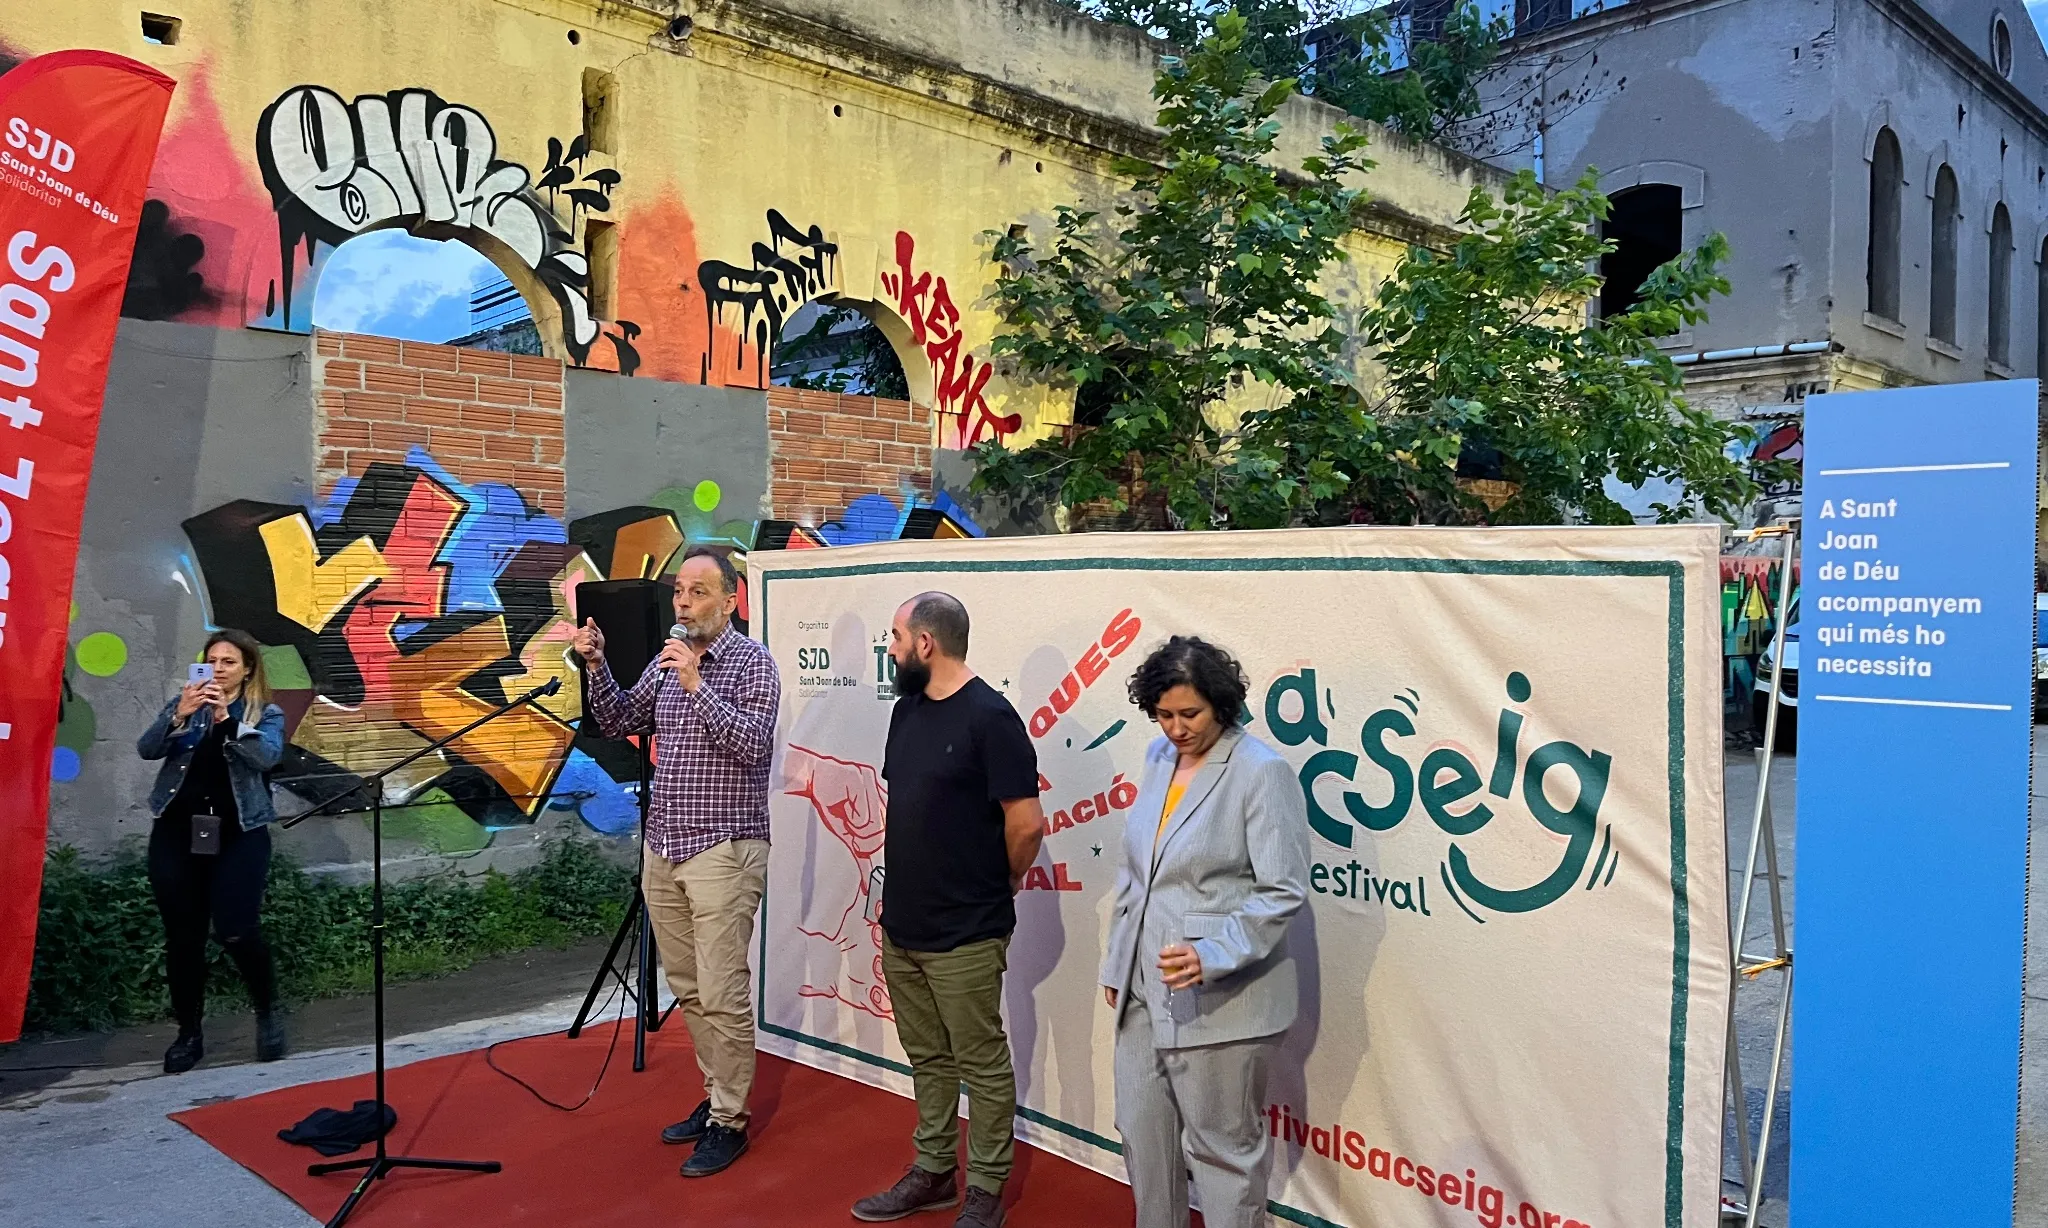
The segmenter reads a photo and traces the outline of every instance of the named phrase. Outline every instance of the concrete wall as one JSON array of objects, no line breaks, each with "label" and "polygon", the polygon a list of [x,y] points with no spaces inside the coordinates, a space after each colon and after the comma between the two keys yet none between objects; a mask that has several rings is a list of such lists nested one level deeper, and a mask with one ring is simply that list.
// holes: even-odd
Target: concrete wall
[{"label": "concrete wall", "polygon": [[[1554,186],[1568,186],[1592,166],[1609,195],[1640,183],[1672,184],[1681,190],[1684,243],[1689,249],[1717,230],[1730,239],[1732,294],[1712,302],[1709,321],[1672,340],[1672,348],[1712,350],[1826,338],[1829,316],[1832,199],[1834,0],[1744,0],[1734,4],[1668,6],[1668,15],[1640,1],[1614,13],[1583,20],[1548,41],[1554,49],[1517,51],[1520,66],[1557,60],[1544,120],[1544,178]],[[1591,93],[1584,105],[1554,102],[1555,94]],[[1502,161],[1519,167],[1533,164],[1534,147]]]},{"label": "concrete wall", "polygon": [[[1671,344],[1692,352],[1832,339],[1857,362],[1883,368],[1877,382],[1942,382],[2036,373],[2037,266],[2048,220],[2048,117],[2048,59],[2022,7],[1983,0],[1634,0],[1513,48],[1512,71],[1493,83],[1491,100],[1513,95],[1528,72],[1548,70],[1543,120],[1546,180],[1560,186],[1595,165],[1610,192],[1642,181],[1679,185],[1686,197],[1685,240],[1689,245],[1716,229],[1730,238],[1732,295],[1711,305],[1711,320]],[[1900,138],[1905,167],[1900,328],[1866,319],[1870,150],[1884,125]],[[1932,172],[1946,161],[1957,173],[1962,195],[1956,348],[1928,344]],[[2014,222],[2010,367],[1996,370],[1987,363],[1991,206],[2005,200]],[[2004,12],[2012,29],[2015,58],[2011,82],[1999,80],[1987,61],[1993,12]],[[1505,165],[1529,165],[1534,153],[1525,150],[1497,159]]]},{"label": "concrete wall", "polygon": [[718,484],[716,505],[728,519],[754,519],[771,515],[768,500],[770,455],[766,393],[757,390],[709,388],[586,371],[571,371],[567,378],[566,419],[568,449],[566,467],[568,513],[573,519],[644,499],[693,475],[690,507],[698,512],[695,483],[710,480]]},{"label": "concrete wall", "polygon": [[[1838,188],[1834,252],[1840,270],[1831,322],[1834,336],[1853,354],[1881,363],[1922,383],[2037,375],[2036,336],[2041,317],[2038,273],[2043,240],[2048,237],[2048,121],[2036,107],[2015,108],[2006,88],[1979,59],[1936,55],[1932,47],[1954,37],[1957,49],[1981,54],[1995,5],[1985,0],[1943,6],[1952,28],[1937,30],[1903,5],[1842,0],[1837,95],[1837,141],[1832,164]],[[1900,141],[1905,179],[1902,221],[1900,330],[1865,316],[1870,151],[1879,129],[1888,125]],[[1955,348],[1929,340],[1933,174],[1944,162],[1955,171],[1960,193]],[[2010,365],[1992,367],[1988,352],[1990,231],[1993,207],[2003,200],[2013,220]],[[2034,84],[2036,102],[2048,102],[2048,59],[2022,10],[2006,5],[2015,27],[2015,82]]]},{"label": "concrete wall", "polygon": [[304,337],[129,320],[121,325],[111,367],[74,588],[73,645],[84,645],[71,662],[51,810],[51,840],[103,850],[129,834],[147,834],[149,819],[142,807],[153,772],[134,755],[134,738],[175,690],[186,663],[194,660],[208,623],[203,584],[181,525],[186,518],[239,497],[301,503],[313,498],[311,343]]}]

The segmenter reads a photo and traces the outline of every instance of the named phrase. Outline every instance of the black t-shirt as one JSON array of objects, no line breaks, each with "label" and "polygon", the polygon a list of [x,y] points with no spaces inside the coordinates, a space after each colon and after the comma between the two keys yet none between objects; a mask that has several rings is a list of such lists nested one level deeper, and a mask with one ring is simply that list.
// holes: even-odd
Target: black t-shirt
[{"label": "black t-shirt", "polygon": [[908,694],[897,701],[892,714],[883,773],[889,787],[881,922],[890,939],[903,949],[942,953],[970,943],[1009,935],[1016,928],[1002,802],[1039,795],[1036,753],[1021,718],[1001,694],[977,677],[943,700]]},{"label": "black t-shirt", "polygon": [[225,755],[225,746],[238,717],[232,715],[228,721],[214,721],[194,752],[185,777],[166,814],[174,812],[184,816],[203,813],[220,816],[228,827],[238,826],[239,817]]}]

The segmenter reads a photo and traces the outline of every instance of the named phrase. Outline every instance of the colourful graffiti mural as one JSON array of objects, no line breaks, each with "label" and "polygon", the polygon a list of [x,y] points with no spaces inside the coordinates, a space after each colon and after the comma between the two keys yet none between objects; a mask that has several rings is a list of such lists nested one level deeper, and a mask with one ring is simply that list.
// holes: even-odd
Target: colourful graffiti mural
[{"label": "colourful graffiti mural", "polygon": [[[1747,711],[1755,685],[1756,663],[1775,637],[1778,613],[1777,606],[1783,564],[1773,556],[1723,555],[1721,560],[1724,679],[1724,706]],[[1800,577],[1795,560],[1791,600],[1796,606],[1800,590]]]},{"label": "colourful graffiti mural", "polygon": [[[466,735],[388,782],[385,802],[425,811],[410,821],[434,829],[440,846],[462,847],[462,816],[480,830],[531,822],[545,805],[571,807],[599,831],[626,831],[637,817],[627,786],[638,774],[633,750],[580,733],[580,677],[566,658],[575,620],[575,589],[583,580],[667,577],[686,548],[700,543],[730,551],[741,565],[753,549],[817,548],[906,537],[965,537],[982,532],[953,500],[862,498],[839,520],[815,529],[782,521],[718,520],[722,491],[711,480],[667,488],[645,503],[562,522],[536,509],[508,485],[464,484],[419,447],[401,464],[378,462],[358,478],[345,479],[314,509],[239,499],[184,524],[204,579],[211,623],[246,628],[264,643],[274,689],[287,712],[290,749],[276,783],[311,801],[357,788],[362,778],[460,729],[510,698],[559,675],[561,692]],[[107,657],[87,639],[76,652],[81,669]],[[748,613],[743,571],[740,619]]]}]

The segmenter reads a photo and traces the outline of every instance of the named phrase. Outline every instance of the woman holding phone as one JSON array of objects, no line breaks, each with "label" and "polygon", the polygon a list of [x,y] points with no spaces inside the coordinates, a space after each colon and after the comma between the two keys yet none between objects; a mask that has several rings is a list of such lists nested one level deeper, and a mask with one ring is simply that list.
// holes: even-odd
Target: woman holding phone
[{"label": "woman holding phone", "polygon": [[203,662],[192,667],[188,681],[137,741],[142,759],[164,761],[148,800],[154,823],[148,847],[148,874],[164,925],[169,989],[179,1032],[164,1056],[165,1073],[184,1073],[203,1058],[202,1030],[209,926],[238,968],[257,1012],[257,1059],[268,1062],[284,1056],[287,1038],[274,1009],[274,967],[258,922],[270,857],[269,824],[276,820],[268,775],[281,759],[285,741],[285,713],[270,701],[259,644],[245,631],[223,629],[206,639]]}]

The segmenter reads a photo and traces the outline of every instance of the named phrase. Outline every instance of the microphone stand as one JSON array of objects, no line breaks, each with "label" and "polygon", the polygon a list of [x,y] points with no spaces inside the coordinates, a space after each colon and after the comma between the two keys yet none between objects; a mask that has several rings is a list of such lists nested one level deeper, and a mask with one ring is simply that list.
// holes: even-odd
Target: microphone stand
[{"label": "microphone stand", "polygon": [[381,852],[382,782],[391,775],[513,710],[559,692],[562,683],[558,677],[502,705],[459,730],[416,751],[333,798],[283,821],[279,826],[290,827],[317,816],[334,812],[340,804],[368,787],[371,796],[373,888],[371,926],[373,965],[375,1081],[375,1154],[371,1157],[308,1165],[308,1175],[317,1176],[361,1168],[366,1172],[325,1228],[341,1228],[373,1183],[400,1168],[498,1173],[502,1170],[501,1162],[432,1159],[390,1155],[387,1150],[385,1116],[387,1112],[386,1075],[384,916]]}]

